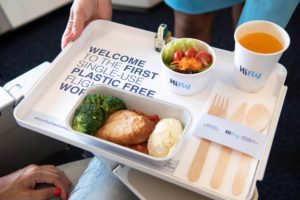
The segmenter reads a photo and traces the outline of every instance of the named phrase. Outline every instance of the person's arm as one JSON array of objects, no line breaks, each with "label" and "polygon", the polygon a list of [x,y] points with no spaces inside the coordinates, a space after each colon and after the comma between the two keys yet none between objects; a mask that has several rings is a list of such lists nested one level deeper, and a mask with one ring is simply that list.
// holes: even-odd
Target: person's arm
[{"label": "person's arm", "polygon": [[62,37],[61,48],[63,48],[71,41],[73,41],[77,39],[81,34],[84,29],[88,24],[89,23],[94,20],[99,19],[111,20],[112,18],[112,7],[111,0],[74,0],[74,1],[71,8],[70,13],[69,19],[64,33]]},{"label": "person's arm", "polygon": [[[69,191],[72,184],[65,174],[54,166],[50,165],[36,166],[38,165],[30,165],[26,167],[6,176],[0,178],[0,199],[12,200],[16,200],[20,199],[25,200],[43,200],[48,199],[55,196],[56,191],[57,193],[57,188],[61,189],[60,199],[65,200],[68,198]],[[52,184],[55,186],[39,189],[37,189],[36,186],[41,183]]]}]

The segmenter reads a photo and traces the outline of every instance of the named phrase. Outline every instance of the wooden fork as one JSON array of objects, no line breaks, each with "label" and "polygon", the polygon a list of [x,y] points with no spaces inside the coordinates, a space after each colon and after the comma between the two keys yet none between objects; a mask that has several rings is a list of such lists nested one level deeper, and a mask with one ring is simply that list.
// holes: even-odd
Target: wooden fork
[{"label": "wooden fork", "polygon": [[[199,178],[201,174],[206,158],[211,142],[211,141],[202,138],[199,144],[195,155],[192,163],[188,172],[188,179],[193,182],[196,182]],[[216,116],[222,118],[226,118],[227,114],[228,106],[229,102],[228,98],[224,97],[221,96],[216,94],[214,97],[212,102],[208,110],[208,114]]]}]

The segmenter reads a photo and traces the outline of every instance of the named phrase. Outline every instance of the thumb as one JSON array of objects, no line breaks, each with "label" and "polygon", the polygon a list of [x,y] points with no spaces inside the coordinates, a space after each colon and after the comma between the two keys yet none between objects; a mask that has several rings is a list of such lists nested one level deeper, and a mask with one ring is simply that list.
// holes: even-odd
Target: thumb
[{"label": "thumb", "polygon": [[55,193],[55,189],[57,188],[53,187],[50,187],[52,188],[48,188],[33,190],[32,193],[32,199],[41,200],[45,200],[50,199],[50,198],[55,196],[54,193]]}]

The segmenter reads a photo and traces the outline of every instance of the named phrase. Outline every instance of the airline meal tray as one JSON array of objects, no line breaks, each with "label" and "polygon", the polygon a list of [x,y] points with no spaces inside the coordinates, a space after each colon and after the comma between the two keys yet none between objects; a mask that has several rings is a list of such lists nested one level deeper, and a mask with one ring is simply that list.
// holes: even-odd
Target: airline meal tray
[{"label": "airline meal tray", "polygon": [[[79,39],[69,45],[58,55],[49,68],[26,95],[14,112],[17,122],[22,126],[59,140],[89,151],[96,155],[105,157],[182,187],[213,199],[251,199],[254,194],[256,182],[263,179],[264,173],[287,89],[284,84],[287,74],[285,67],[278,63],[264,88],[259,93],[246,93],[236,88],[232,83],[233,63],[233,52],[213,48],[216,55],[216,61],[210,81],[203,91],[191,96],[183,96],[177,95],[168,90],[165,83],[159,52],[155,51],[154,43],[155,33],[104,20],[91,22]],[[167,159],[150,159],[146,156],[141,156],[116,145],[109,145],[95,137],[78,133],[70,128],[70,113],[73,112],[81,97],[89,88],[103,85],[107,94],[119,94],[114,92],[106,91],[111,87],[124,94],[123,99],[130,105],[130,109],[135,109],[150,115],[160,115],[160,117],[167,117],[171,115],[182,121],[185,132],[175,153]],[[197,159],[198,148],[202,141],[200,132],[205,129],[199,129],[199,123],[216,95],[228,98],[227,115],[232,115],[243,102],[247,104],[246,113],[255,105],[262,104],[268,110],[269,116],[266,126],[260,133],[264,138],[263,146],[259,157],[248,157],[248,161],[241,167],[241,159],[247,157],[236,149],[231,150],[227,155],[226,166],[223,171],[215,172],[217,165],[224,165],[225,160],[218,161],[224,149],[222,145],[215,142],[211,142],[204,158],[201,171],[198,177],[192,181],[189,177],[189,172],[194,160]],[[246,169],[246,173],[238,179],[240,188],[234,189],[236,182],[237,172],[242,173],[241,169]],[[212,184],[213,177],[218,177],[218,184]],[[227,131],[228,135],[237,138],[234,132]],[[241,120],[240,127],[246,124]],[[182,83],[177,87],[185,87]],[[130,96],[127,100],[126,94]],[[215,175],[220,172],[220,176]]]}]

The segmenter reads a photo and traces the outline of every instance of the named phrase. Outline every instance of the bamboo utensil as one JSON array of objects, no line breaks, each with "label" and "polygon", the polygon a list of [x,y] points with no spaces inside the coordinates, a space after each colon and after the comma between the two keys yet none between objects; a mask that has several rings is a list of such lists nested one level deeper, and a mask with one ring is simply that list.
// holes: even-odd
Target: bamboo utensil
[{"label": "bamboo utensil", "polygon": [[[211,141],[202,138],[199,144],[195,155],[192,163],[188,172],[188,180],[195,182],[198,180],[201,174],[206,158],[211,142]],[[212,102],[208,110],[208,114],[223,118],[226,118],[228,107],[229,102],[228,98],[224,97],[221,96],[216,94],[214,97]]]},{"label": "bamboo utensil", "polygon": [[269,112],[266,107],[262,104],[256,104],[252,106],[247,113],[245,119],[245,124],[249,127],[261,132],[265,129],[269,121],[270,115],[269,117]]},{"label": "bamboo utensil", "polygon": [[[216,166],[215,167],[211,181],[211,187],[215,189],[219,188],[222,182],[229,163],[230,158],[232,151],[232,149],[228,147],[224,146],[222,146],[221,149]],[[247,104],[246,103],[242,103],[237,109],[228,119],[233,122],[240,123],[242,123],[245,113]]]},{"label": "bamboo utensil", "polygon": [[[245,124],[249,127],[261,132],[266,128],[270,118],[269,113],[265,106],[261,104],[254,104],[249,110],[246,115],[245,120]],[[234,195],[238,195],[241,193],[244,186],[247,175],[249,170],[251,158],[249,155],[243,153],[242,155],[241,153],[240,163],[239,167],[235,176],[234,179],[232,187],[232,191]]]}]

